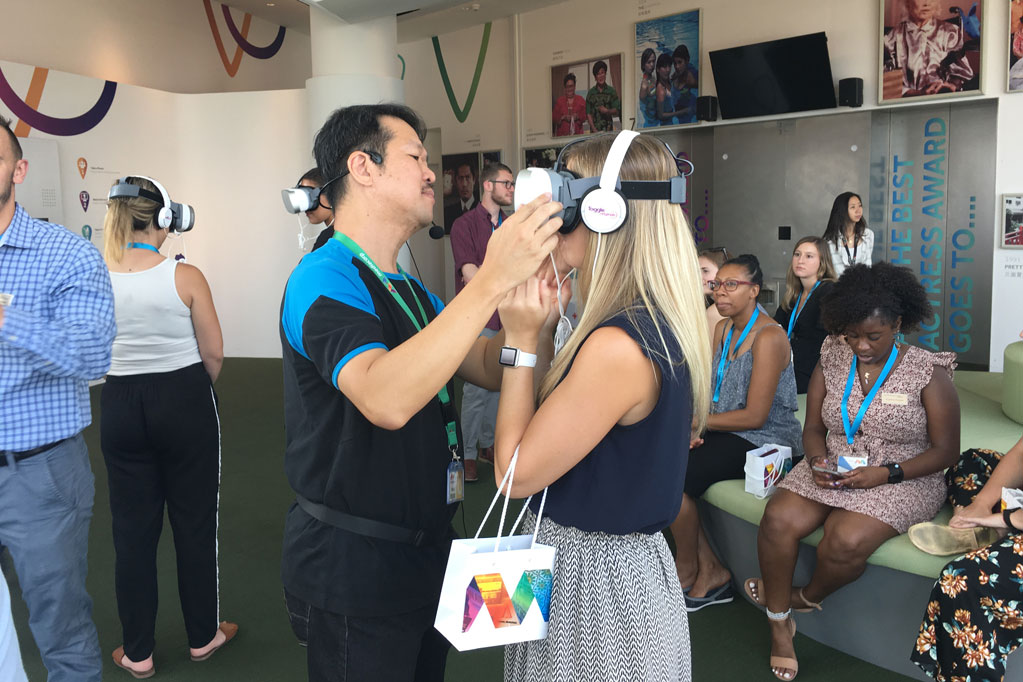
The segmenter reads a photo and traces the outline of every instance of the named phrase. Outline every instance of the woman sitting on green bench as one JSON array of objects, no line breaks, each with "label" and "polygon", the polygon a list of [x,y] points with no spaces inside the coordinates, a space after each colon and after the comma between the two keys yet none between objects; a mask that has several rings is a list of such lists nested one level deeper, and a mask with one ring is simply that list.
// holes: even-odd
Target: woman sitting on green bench
[{"label": "woman sitting on green bench", "polygon": [[[758,555],[763,578],[748,579],[744,587],[751,599],[767,608],[772,640],[771,669],[779,679],[792,680],[798,671],[792,640],[795,629],[790,610],[819,609],[823,598],[862,575],[869,556],[885,541],[907,530],[911,524],[934,518],[947,496],[943,471],[957,460],[960,437],[960,406],[951,378],[955,355],[951,353],[934,353],[898,342],[901,330],[910,331],[934,316],[927,295],[910,270],[885,263],[872,266],[850,266],[823,301],[822,322],[832,335],[823,343],[820,361],[810,380],[803,433],[805,457],[781,483],[766,508],[758,534]],[[800,541],[823,526],[824,535],[817,548],[817,562],[811,581],[801,588],[791,585]],[[846,473],[831,473],[839,463],[853,465],[852,457],[866,457],[866,464]]]},{"label": "woman sitting on green bench", "polygon": [[1008,535],[992,544],[970,552],[946,565],[934,586],[911,658],[927,675],[939,680],[971,679],[992,681],[1004,679],[1006,656],[1023,643],[1023,519],[1023,509],[1000,511],[1002,488],[1023,488],[1023,441],[1022,437],[1005,456],[987,450],[968,450],[950,475],[950,498],[958,505],[946,529],[950,539],[963,529],[985,528],[1008,529]]}]

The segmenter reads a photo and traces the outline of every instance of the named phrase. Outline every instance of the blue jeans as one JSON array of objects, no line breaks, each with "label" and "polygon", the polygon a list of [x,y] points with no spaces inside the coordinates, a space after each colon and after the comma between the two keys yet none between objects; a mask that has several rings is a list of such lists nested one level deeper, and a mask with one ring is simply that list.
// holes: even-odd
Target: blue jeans
[{"label": "blue jeans", "polygon": [[30,615],[29,624],[47,670],[49,682],[101,682],[102,666],[97,632],[91,616],[92,602],[86,590],[88,532],[94,497],[94,481],[83,437],[79,434],[49,450],[19,462],[1,452],[8,465],[0,468],[0,541],[10,552]]}]

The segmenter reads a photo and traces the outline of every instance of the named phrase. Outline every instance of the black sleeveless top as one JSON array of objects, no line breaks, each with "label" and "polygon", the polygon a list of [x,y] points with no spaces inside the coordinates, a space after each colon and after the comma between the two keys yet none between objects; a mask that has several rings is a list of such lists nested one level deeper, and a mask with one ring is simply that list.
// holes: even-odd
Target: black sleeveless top
[{"label": "black sleeveless top", "polygon": [[[661,531],[675,519],[681,504],[688,458],[693,406],[690,375],[687,364],[673,366],[664,357],[664,349],[647,311],[642,307],[631,310],[635,323],[623,312],[602,323],[600,327],[614,326],[623,329],[658,367],[662,378],[658,401],[651,413],[641,421],[627,426],[615,425],[588,455],[550,486],[544,513],[559,524],[590,532],[602,532],[622,535],[638,532],[651,534]],[[682,356],[677,341],[665,324],[660,323],[673,361],[679,362]],[[541,495],[537,494],[530,505],[535,514]]]}]

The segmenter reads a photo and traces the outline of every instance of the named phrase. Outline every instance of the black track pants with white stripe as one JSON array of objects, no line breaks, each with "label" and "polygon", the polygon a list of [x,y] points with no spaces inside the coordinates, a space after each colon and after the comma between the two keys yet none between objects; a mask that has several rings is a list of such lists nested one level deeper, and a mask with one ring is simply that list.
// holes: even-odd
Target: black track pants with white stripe
[{"label": "black track pants with white stripe", "polygon": [[133,661],[145,660],[153,651],[158,598],[156,556],[166,506],[174,538],[180,599],[190,648],[201,648],[212,640],[219,625],[217,542],[220,471],[220,431],[215,392],[201,363],[170,372],[108,377],[101,396],[101,445],[108,473],[115,553],[115,587],[126,655]]}]

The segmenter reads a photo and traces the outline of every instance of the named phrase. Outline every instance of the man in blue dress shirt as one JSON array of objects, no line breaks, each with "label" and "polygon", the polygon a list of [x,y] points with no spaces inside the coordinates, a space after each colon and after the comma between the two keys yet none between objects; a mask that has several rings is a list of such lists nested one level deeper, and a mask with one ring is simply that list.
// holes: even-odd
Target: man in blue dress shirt
[{"label": "man in blue dress shirt", "polygon": [[29,624],[49,674],[49,682],[100,682],[102,674],[101,656],[86,586],[88,530],[93,508],[94,480],[81,431],[91,422],[88,381],[102,377],[109,368],[115,329],[113,296],[108,272],[98,251],[91,244],[60,226],[33,219],[15,202],[14,186],[24,181],[28,165],[7,120],[0,118],[0,543],[10,551],[30,614]]}]

